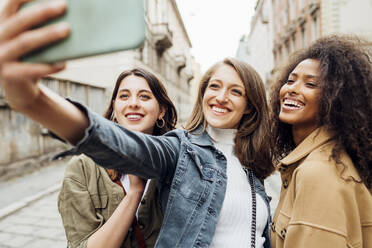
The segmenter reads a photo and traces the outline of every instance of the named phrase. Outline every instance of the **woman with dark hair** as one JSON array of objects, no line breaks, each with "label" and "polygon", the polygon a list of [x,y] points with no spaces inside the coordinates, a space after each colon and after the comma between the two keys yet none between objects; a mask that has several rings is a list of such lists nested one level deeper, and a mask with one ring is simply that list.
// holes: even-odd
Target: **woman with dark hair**
[{"label": "woman with dark hair", "polygon": [[[36,17],[25,12],[13,14],[18,18],[6,18],[0,27],[0,49],[11,46],[17,50],[17,54],[7,50],[0,54],[0,65],[4,70],[0,70],[1,85],[10,106],[39,122],[65,140],[75,145],[73,149],[60,155],[75,155],[84,153],[101,166],[128,174],[134,174],[142,178],[155,179],[159,182],[159,195],[164,213],[163,223],[155,247],[270,247],[269,236],[270,214],[268,200],[262,182],[274,169],[271,158],[270,139],[271,138],[265,89],[262,81],[255,70],[245,63],[235,59],[226,59],[208,70],[200,84],[198,100],[186,129],[178,129],[159,136],[154,136],[129,130],[98,115],[76,102],[70,102],[35,82],[40,77],[64,68],[58,65],[29,65],[18,61],[18,57],[27,52],[19,43],[30,42],[31,50],[66,36],[65,31],[52,26],[47,30],[40,28],[25,32],[21,27],[10,34],[6,27],[14,22],[26,26],[41,22],[54,14]],[[43,13],[46,3],[39,5],[38,10]],[[70,123],[67,130],[64,123]]]},{"label": "woman with dark hair", "polygon": [[[149,180],[146,185],[144,181],[136,176],[124,174],[120,171],[112,169],[105,169],[99,166],[87,156],[81,155],[72,158],[66,169],[62,187],[58,199],[58,207],[64,225],[69,248],[113,247],[154,247],[161,226],[163,214],[155,180]],[[143,69],[138,68],[122,72],[117,79],[108,108],[104,115],[105,118],[115,122],[129,129],[155,135],[161,135],[175,128],[177,117],[175,108],[168,96],[165,88],[155,75]],[[143,193],[145,194],[141,201]]]},{"label": "woman with dark hair", "polygon": [[282,68],[272,90],[271,99],[273,126],[273,140],[275,144],[274,156],[279,162],[278,167],[281,173],[283,187],[272,225],[271,239],[273,247],[372,247],[372,198],[371,194],[372,182],[372,66],[367,44],[355,38],[344,36],[329,36],[318,40],[308,48],[293,55],[287,65]]}]

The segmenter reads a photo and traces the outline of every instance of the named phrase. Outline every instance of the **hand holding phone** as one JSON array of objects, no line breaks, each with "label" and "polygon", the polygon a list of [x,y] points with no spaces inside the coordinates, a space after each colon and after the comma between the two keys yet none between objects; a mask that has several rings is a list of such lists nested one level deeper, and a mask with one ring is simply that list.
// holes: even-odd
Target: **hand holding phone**
[{"label": "hand holding phone", "polygon": [[[70,36],[66,39],[34,51],[23,57],[22,60],[28,62],[34,62],[51,63],[76,58],[117,51],[136,48],[142,44],[145,38],[145,21],[144,0],[67,0],[68,8],[66,14],[59,18],[53,20],[45,25],[58,22],[67,22],[70,26]],[[35,0],[25,6],[32,5],[46,0]]]},{"label": "hand holding phone", "polygon": [[62,0],[50,1],[46,3],[34,6],[22,12],[18,11],[20,5],[27,0],[4,0],[3,7],[0,11],[0,84],[3,89],[4,95],[8,103],[13,109],[18,110],[26,109],[41,95],[37,82],[38,79],[52,73],[56,73],[64,68],[64,65],[60,63],[56,64],[32,64],[19,62],[19,58],[23,55],[33,50],[67,37],[69,33],[69,27],[65,24],[57,24],[46,27],[29,30],[32,27],[63,14],[66,9],[66,3]]}]

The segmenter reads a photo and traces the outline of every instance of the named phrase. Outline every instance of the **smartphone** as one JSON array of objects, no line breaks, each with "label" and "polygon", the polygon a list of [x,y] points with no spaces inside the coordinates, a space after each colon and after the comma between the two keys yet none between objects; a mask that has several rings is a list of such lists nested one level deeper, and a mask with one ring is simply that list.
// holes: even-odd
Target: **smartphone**
[{"label": "smartphone", "polygon": [[[32,52],[24,56],[21,60],[27,62],[50,63],[105,53],[136,48],[142,45],[146,37],[144,0],[67,0],[68,7],[66,14],[42,25],[46,25],[62,21],[69,23],[71,31],[69,37],[61,41],[52,44]],[[36,4],[48,0],[36,0],[24,5],[24,9],[31,5]]]}]

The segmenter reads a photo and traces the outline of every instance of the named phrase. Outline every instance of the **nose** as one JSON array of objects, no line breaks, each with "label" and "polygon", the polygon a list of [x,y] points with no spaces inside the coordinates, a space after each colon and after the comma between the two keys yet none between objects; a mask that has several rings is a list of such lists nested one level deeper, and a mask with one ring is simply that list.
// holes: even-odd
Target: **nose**
[{"label": "nose", "polygon": [[288,92],[291,94],[297,94],[299,91],[300,83],[297,79],[294,83],[293,81],[292,83],[287,85]]},{"label": "nose", "polygon": [[129,106],[133,108],[139,107],[139,102],[137,97],[131,97],[129,100]]},{"label": "nose", "polygon": [[220,103],[224,103],[228,101],[228,93],[226,89],[221,89],[218,93],[216,97],[216,100]]}]

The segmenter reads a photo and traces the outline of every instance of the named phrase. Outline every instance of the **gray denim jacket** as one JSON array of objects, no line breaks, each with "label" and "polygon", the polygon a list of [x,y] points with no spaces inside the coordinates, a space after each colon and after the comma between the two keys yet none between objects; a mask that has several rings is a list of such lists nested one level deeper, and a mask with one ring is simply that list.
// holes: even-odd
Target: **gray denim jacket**
[{"label": "gray denim jacket", "polygon": [[[211,139],[206,132],[200,135],[189,134],[186,130],[178,129],[161,136],[153,136],[128,130],[88,110],[77,103],[73,103],[88,115],[90,126],[86,131],[85,137],[72,149],[56,156],[75,155],[83,153],[89,156],[99,165],[139,176],[145,178],[154,178],[160,182],[160,194],[164,215],[163,224],[155,247],[180,247],[184,248],[195,247],[209,247],[213,238],[225,195],[227,179],[226,172],[226,157],[214,147]],[[267,206],[268,215],[270,216],[268,197],[265,193],[263,184],[255,177],[254,178],[257,193],[261,195]],[[270,247],[269,228],[270,220],[269,218],[264,233],[265,240],[264,248]]]}]

